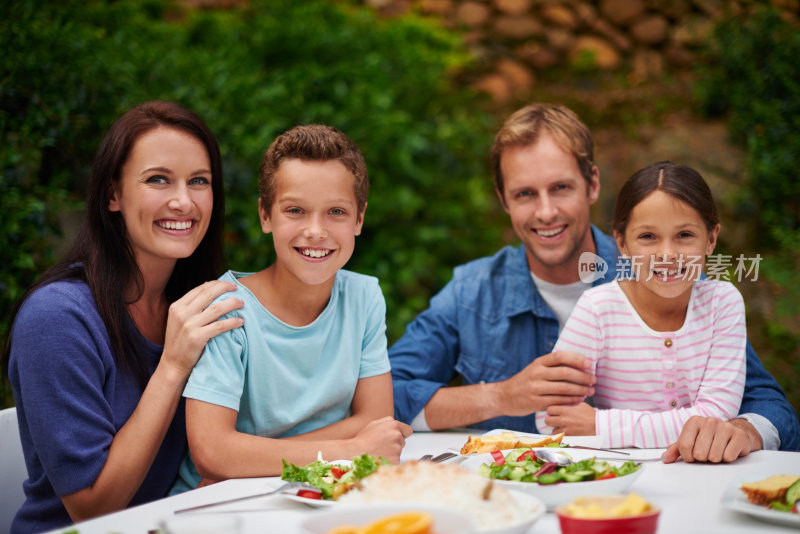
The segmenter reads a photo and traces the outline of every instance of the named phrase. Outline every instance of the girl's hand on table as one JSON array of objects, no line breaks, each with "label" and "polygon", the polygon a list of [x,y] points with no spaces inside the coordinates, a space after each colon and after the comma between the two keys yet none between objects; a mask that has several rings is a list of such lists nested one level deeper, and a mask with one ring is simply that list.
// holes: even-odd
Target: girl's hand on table
[{"label": "girl's hand on table", "polygon": [[233,283],[217,280],[204,283],[188,292],[180,299],[170,305],[167,323],[162,361],[175,368],[186,378],[197,362],[207,342],[216,335],[241,326],[245,320],[238,317],[219,320],[222,316],[243,306],[243,300],[231,298],[212,304],[213,300],[226,292],[235,290],[237,286]]},{"label": "girl's hand on table", "polygon": [[554,405],[547,408],[548,415],[545,419],[545,423],[554,428],[553,434],[564,432],[569,435],[581,435],[592,436],[596,435],[595,418],[595,409],[587,403],[583,402],[574,406],[568,406]]}]

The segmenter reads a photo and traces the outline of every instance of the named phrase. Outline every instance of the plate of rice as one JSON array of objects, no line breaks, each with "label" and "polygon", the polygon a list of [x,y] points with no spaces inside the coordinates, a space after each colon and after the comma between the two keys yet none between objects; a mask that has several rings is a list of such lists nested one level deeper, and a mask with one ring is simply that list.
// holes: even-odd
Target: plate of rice
[{"label": "plate of rice", "polygon": [[383,465],[374,473],[361,481],[360,486],[340,497],[337,503],[343,507],[370,504],[402,503],[406,505],[423,505],[441,507],[456,511],[472,520],[476,532],[491,534],[523,534],[545,513],[545,506],[540,499],[527,493],[508,489],[473,472],[468,471],[455,464],[442,464],[427,462],[407,462],[397,465]]}]

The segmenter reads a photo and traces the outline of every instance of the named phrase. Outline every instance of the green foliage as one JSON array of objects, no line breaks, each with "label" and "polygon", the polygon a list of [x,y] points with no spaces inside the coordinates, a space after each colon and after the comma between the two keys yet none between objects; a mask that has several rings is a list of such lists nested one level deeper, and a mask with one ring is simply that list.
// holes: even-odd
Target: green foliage
[{"label": "green foliage", "polygon": [[0,336],[5,330],[12,305],[32,280],[54,261],[52,246],[60,230],[59,215],[81,200],[95,149],[111,122],[124,111],[147,99],[175,100],[200,113],[218,136],[223,154],[227,189],[227,259],[231,268],[247,271],[267,267],[274,256],[270,239],[260,232],[257,215],[257,171],[262,155],[275,136],[299,123],[326,123],[342,129],[363,149],[370,174],[371,189],[365,225],[348,268],[379,277],[387,300],[389,336],[392,341],[449,278],[454,265],[493,251],[500,242],[501,223],[491,187],[487,154],[495,124],[474,95],[454,86],[451,74],[468,66],[471,60],[458,38],[431,22],[412,17],[383,21],[366,9],[342,2],[277,0],[250,2],[250,7],[223,11],[183,11],[165,0],[81,1],[9,0],[0,6],[0,133],[1,197]]},{"label": "green foliage", "polygon": [[788,239],[800,252],[800,181],[793,178],[800,164],[800,63],[796,60],[800,55],[800,31],[781,17],[774,8],[763,7],[747,18],[733,17],[724,20],[716,27],[714,44],[698,92],[706,112],[712,115],[727,115],[731,133],[748,147],[748,169],[752,177],[751,187],[761,212],[763,228],[769,240],[764,244],[775,247]]},{"label": "green foliage", "polygon": [[722,20],[715,29],[715,38],[696,91],[708,115],[726,116],[732,136],[747,147],[748,187],[749,198],[743,199],[743,211],[757,211],[760,216],[753,221],[758,226],[759,252],[765,257],[760,271],[776,289],[776,316],[765,322],[762,334],[768,351],[760,353],[765,363],[782,384],[795,408],[800,406],[796,369],[800,368],[800,329],[796,325],[800,316],[797,305],[800,294],[800,181],[796,177],[800,164],[800,62],[800,31],[771,7],[760,7],[750,17],[732,17]]}]

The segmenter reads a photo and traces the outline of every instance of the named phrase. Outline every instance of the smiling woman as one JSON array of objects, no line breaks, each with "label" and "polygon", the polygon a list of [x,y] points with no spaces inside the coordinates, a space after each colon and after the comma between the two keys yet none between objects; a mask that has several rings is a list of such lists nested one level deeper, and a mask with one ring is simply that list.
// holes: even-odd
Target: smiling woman
[{"label": "smiling woman", "polygon": [[6,349],[27,467],[26,500],[12,523],[12,533],[40,532],[165,496],[175,476],[187,440],[180,395],[190,372],[209,338],[241,325],[241,319],[216,320],[242,304],[236,298],[209,308],[211,301],[232,286],[214,279],[221,269],[223,200],[222,175],[219,151],[214,136],[198,116],[175,103],[149,102],[134,108],[114,123],[98,149],[90,179],[85,224],[66,257],[43,275],[19,303]]},{"label": "smiling woman", "polygon": [[119,213],[124,221],[130,245],[139,262],[174,264],[177,258],[189,257],[199,245],[206,233],[213,210],[212,172],[208,153],[201,141],[184,131],[172,128],[159,127],[142,135],[133,147],[129,156],[122,168],[121,177],[109,200],[109,211]]}]

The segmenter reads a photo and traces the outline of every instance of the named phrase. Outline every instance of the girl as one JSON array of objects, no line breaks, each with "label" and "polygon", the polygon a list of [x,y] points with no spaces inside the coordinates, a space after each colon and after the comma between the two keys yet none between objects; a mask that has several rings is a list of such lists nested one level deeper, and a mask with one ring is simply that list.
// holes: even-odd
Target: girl
[{"label": "girl", "polygon": [[666,447],[677,439],[685,422],[693,415],[710,416],[725,420],[737,416],[744,388],[746,331],[743,299],[735,287],[728,282],[699,279],[706,255],[713,253],[721,227],[710,190],[700,174],[688,167],[661,161],[636,172],[619,192],[613,223],[614,235],[622,255],[630,260],[631,276],[586,291],[577,304],[554,349],[580,353],[594,360],[597,379],[593,408],[585,403],[572,407],[549,407],[550,416],[536,414],[539,431],[554,430],[572,435],[602,435],[604,447]]},{"label": "girl", "polygon": [[89,179],[85,223],[67,256],[49,271],[26,293],[16,314],[4,354],[8,361],[28,475],[24,488],[27,498],[12,523],[12,533],[42,532],[165,496],[174,480],[186,445],[183,409],[179,407],[182,389],[206,342],[215,335],[241,325],[241,319],[215,320],[243,304],[235,298],[209,307],[213,299],[236,286],[213,279],[221,272],[224,205],[221,160],[216,140],[202,120],[188,109],[169,102],[149,102],[134,108],[114,123],[101,144]]}]

